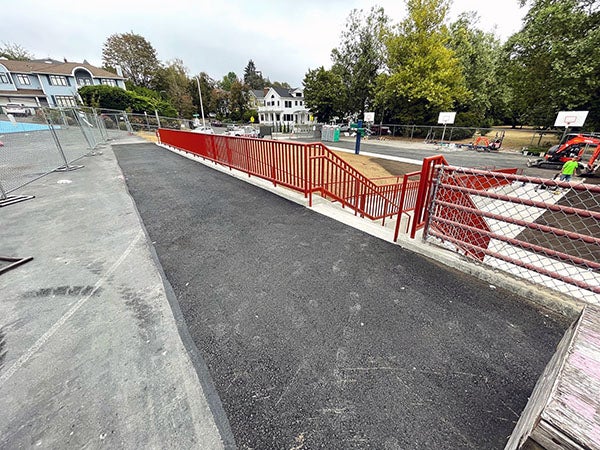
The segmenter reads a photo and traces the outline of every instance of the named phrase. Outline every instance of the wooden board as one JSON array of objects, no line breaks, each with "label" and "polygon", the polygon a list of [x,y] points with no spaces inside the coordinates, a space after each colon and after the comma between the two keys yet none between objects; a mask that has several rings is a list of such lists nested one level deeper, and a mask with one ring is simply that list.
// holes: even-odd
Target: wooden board
[{"label": "wooden board", "polygon": [[582,449],[600,450],[600,307],[590,305],[586,307],[579,317],[567,331],[558,346],[557,350],[541,376],[504,450],[527,449],[561,449],[578,450]]}]

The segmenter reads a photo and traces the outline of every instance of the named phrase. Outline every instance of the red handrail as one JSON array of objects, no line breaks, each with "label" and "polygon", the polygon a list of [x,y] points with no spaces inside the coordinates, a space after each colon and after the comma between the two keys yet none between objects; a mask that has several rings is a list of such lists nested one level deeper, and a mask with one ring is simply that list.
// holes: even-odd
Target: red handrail
[{"label": "red handrail", "polygon": [[300,143],[218,135],[209,135],[177,130],[158,129],[159,142],[241,171],[251,176],[257,176],[272,182],[275,186],[280,185],[302,192],[312,206],[312,192],[318,192],[325,198],[329,197],[354,210],[356,214],[373,219],[383,219],[398,214],[399,209],[400,186],[399,177],[388,177],[392,179],[397,179],[395,183],[379,185],[361,173],[321,143]]}]

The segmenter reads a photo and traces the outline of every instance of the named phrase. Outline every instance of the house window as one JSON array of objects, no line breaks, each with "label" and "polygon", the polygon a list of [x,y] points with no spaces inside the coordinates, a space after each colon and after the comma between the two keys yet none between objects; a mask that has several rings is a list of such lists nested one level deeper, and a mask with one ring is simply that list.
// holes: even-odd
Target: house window
[{"label": "house window", "polygon": [[68,86],[69,84],[67,78],[63,76],[52,75],[48,75],[50,85],[55,86]]},{"label": "house window", "polygon": [[296,99],[295,104],[295,106],[298,106],[298,102]]},{"label": "house window", "polygon": [[295,95],[296,97],[300,97],[303,95],[300,93],[296,93]]},{"label": "house window", "polygon": [[260,121],[263,122],[265,121],[264,116],[264,114],[261,114],[260,117]]},{"label": "house window", "polygon": [[80,86],[92,85],[93,83],[91,78],[77,78],[77,84]]},{"label": "house window", "polygon": [[115,87],[117,86],[116,81],[113,79],[102,79],[101,82],[101,84],[110,86]]},{"label": "house window", "polygon": [[285,101],[284,103],[286,108],[291,108],[292,106],[292,102],[290,101]]},{"label": "house window", "polygon": [[11,83],[6,73],[0,73],[0,83],[3,84],[7,84]]},{"label": "house window", "polygon": [[284,119],[282,120],[289,122],[293,121],[293,115],[291,114],[284,114]]},{"label": "house window", "polygon": [[277,106],[280,106],[280,102],[278,99],[277,104]]},{"label": "house window", "polygon": [[28,75],[24,74],[17,74],[16,77],[18,82],[22,85],[30,85],[31,83],[31,82]]},{"label": "house window", "polygon": [[303,105],[303,101],[301,101],[299,102],[301,106]]},{"label": "house window", "polygon": [[55,101],[56,105],[63,107],[67,107],[76,106],[76,102],[74,97],[70,96],[54,96]]},{"label": "house window", "polygon": [[276,114],[275,117],[276,117],[276,121],[280,121],[280,114]]}]

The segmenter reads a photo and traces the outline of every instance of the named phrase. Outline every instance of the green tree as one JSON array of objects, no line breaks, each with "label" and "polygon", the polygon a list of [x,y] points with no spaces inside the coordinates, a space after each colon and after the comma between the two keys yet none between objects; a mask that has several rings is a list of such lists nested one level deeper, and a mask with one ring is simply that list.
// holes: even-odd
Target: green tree
[{"label": "green tree", "polygon": [[230,91],[231,87],[234,82],[238,81],[238,78],[235,72],[229,72],[228,74],[224,76],[220,83],[220,88],[226,91]]},{"label": "green tree", "polygon": [[265,81],[262,76],[261,72],[257,71],[253,60],[249,60],[248,64],[244,70],[244,84],[246,85],[251,89],[257,90],[265,87]]},{"label": "green tree", "polygon": [[598,3],[590,0],[533,0],[524,21],[523,28],[509,39],[506,45],[508,79],[515,100],[524,102],[524,118],[530,125],[549,126],[553,124],[557,112],[561,110],[590,110],[587,125],[594,127],[600,127],[600,8]]},{"label": "green tree", "polygon": [[9,60],[18,60],[23,61],[35,59],[34,58],[33,54],[18,44],[9,42],[3,42],[3,44],[0,48],[0,56]]},{"label": "green tree", "polygon": [[263,88],[264,87],[277,87],[282,88],[289,89],[292,87],[286,82],[275,81],[271,82],[268,78],[265,81]]},{"label": "green tree", "polygon": [[210,112],[217,113],[218,111],[218,106],[213,98],[215,94],[216,83],[206,72],[201,72],[190,80],[189,84],[192,97],[193,103],[197,112],[201,113],[200,103],[200,99],[198,91],[198,79],[199,81],[200,87],[202,94],[202,105],[206,117]]},{"label": "green tree", "polygon": [[153,79],[153,84],[156,90],[164,93],[171,103],[177,107],[179,117],[191,117],[193,113],[199,110],[194,105],[190,80],[188,74],[188,70],[181,59],[175,59],[170,61],[163,67],[158,68]]},{"label": "green tree", "polygon": [[401,121],[433,122],[440,111],[450,110],[456,105],[467,101],[470,94],[466,86],[460,63],[454,51],[449,48],[449,34],[445,21],[449,5],[449,0],[407,0],[408,16],[399,26],[396,33],[391,33],[386,40],[389,74],[383,74],[378,79],[376,100],[379,107],[384,108],[387,115]]},{"label": "green tree", "polygon": [[449,46],[454,52],[460,63],[466,86],[472,95],[466,103],[456,105],[458,111],[457,124],[461,118],[465,118],[467,123],[459,123],[468,126],[490,126],[495,119],[502,119],[493,115],[503,116],[501,112],[504,104],[505,92],[502,84],[498,82],[498,70],[502,54],[500,43],[492,33],[487,33],[477,28],[478,18],[474,12],[460,14],[459,19],[450,25],[450,37]]},{"label": "green tree", "polygon": [[[215,112],[219,119],[223,119],[229,116],[230,112],[229,92],[225,91],[217,86],[211,91],[210,98],[210,102],[209,107],[211,112]],[[203,94],[204,96],[204,89]]]},{"label": "green tree", "polygon": [[231,85],[229,92],[229,97],[230,113],[232,120],[243,120],[244,114],[248,109],[248,88],[239,80],[235,80]]},{"label": "green tree", "polygon": [[377,75],[383,71],[385,59],[385,47],[383,43],[383,38],[388,28],[389,19],[385,14],[383,8],[372,7],[366,18],[363,10],[353,9],[347,19],[344,31],[342,32],[340,45],[332,50],[331,55],[333,63],[332,71],[339,75],[344,87],[340,93],[341,106],[346,114],[361,114],[372,108]]},{"label": "green tree", "polygon": [[151,82],[156,72],[160,65],[156,55],[156,51],[153,47],[143,36],[129,32],[131,33],[114,34],[110,35],[104,44],[102,52],[102,59],[105,67],[116,69],[118,66],[122,69],[124,76],[130,79],[135,85],[147,87],[151,87]]},{"label": "green tree", "polygon": [[317,116],[320,122],[327,122],[331,121],[333,117],[341,115],[340,111],[341,105],[340,92],[342,92],[344,87],[341,77],[332,71],[325,70],[323,66],[307,72],[303,81],[305,104],[309,108],[313,115]]},{"label": "green tree", "polygon": [[175,117],[177,112],[170,103],[159,99],[154,96],[148,97],[134,91],[126,91],[118,87],[102,85],[96,85],[92,86],[82,86],[78,91],[85,105],[99,108],[123,110],[138,113],[158,111],[159,114],[164,116]]}]

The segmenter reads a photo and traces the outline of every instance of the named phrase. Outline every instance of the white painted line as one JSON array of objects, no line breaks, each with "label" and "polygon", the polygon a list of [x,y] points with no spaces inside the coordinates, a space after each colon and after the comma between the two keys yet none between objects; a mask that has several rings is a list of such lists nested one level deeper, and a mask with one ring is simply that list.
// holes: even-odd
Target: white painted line
[{"label": "white painted line", "polygon": [[45,333],[4,373],[0,377],[0,387],[18,371],[22,366],[26,364],[31,357],[42,348],[47,341],[90,299],[119,266],[123,263],[143,235],[143,231],[140,230],[126,249],[118,259],[96,283],[90,293],[79,300]]}]

